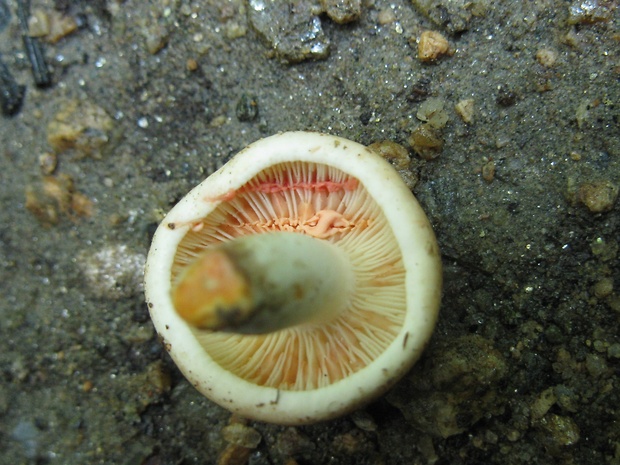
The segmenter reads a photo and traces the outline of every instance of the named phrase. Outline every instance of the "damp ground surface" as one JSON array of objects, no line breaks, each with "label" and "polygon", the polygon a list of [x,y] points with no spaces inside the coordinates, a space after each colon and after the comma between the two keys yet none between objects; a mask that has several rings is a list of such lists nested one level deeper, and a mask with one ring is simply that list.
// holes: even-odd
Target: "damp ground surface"
[{"label": "damp ground surface", "polygon": [[[389,1],[337,2],[296,2],[284,12],[267,1],[32,1],[32,32],[43,35],[52,84],[46,89],[36,89],[24,50],[14,0],[0,8],[0,56],[18,85],[25,85],[24,100],[13,116],[0,117],[0,377],[0,464],[475,464],[620,464],[620,204],[617,199],[620,185],[620,10],[616,1],[547,0],[534,2]],[[351,416],[313,426],[285,427],[240,420],[202,397],[184,380],[162,347],[151,325],[141,289],[142,267],[156,223],[186,192],[251,141],[285,130],[314,130],[338,135],[366,144],[388,140],[405,146],[411,159],[401,171],[434,224],[444,263],[444,298],[436,332],[421,361],[391,392]],[[447,41],[430,44],[434,59],[420,60],[418,40],[430,29]],[[353,17],[338,15],[349,6]]]}]

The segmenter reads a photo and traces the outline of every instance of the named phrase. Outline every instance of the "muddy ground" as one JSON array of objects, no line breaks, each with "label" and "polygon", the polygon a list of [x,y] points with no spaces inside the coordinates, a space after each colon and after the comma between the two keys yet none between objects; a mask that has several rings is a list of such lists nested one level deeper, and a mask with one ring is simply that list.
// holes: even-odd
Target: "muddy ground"
[{"label": "muddy ground", "polygon": [[[31,32],[42,35],[52,85],[37,89],[24,48],[14,0],[0,14],[0,54],[17,84],[25,86],[23,102],[0,117],[0,342],[0,463],[7,464],[477,464],[620,464],[620,261],[620,205],[617,200],[620,183],[620,12],[616,1],[545,0],[533,2],[367,0],[347,22],[302,0],[283,12],[267,1],[94,0],[32,0]],[[434,225],[443,257],[445,288],[438,328],[422,360],[390,393],[350,416],[321,424],[295,428],[242,421],[201,396],[184,380],[164,350],[151,325],[141,289],[141,271],[149,240],[162,214],[196,184],[249,142],[284,130],[312,130],[336,134],[366,144],[386,139],[406,146],[412,161],[403,173]],[[439,32],[449,43],[433,61],[420,60],[417,41],[427,29]],[[429,100],[442,117],[435,127],[422,126],[427,118]],[[410,137],[428,128],[429,138]]]}]

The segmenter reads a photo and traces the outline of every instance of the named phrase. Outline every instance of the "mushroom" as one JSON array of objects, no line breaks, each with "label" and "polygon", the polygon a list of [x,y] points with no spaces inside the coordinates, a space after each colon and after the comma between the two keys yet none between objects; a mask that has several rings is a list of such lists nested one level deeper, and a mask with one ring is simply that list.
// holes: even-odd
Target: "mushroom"
[{"label": "mushroom", "polygon": [[151,317],[166,349],[188,380],[204,395],[225,408],[244,417],[279,424],[296,425],[330,419],[356,409],[387,390],[416,362],[428,341],[436,322],[441,292],[441,263],[435,236],[424,212],[392,166],[369,148],[339,137],[309,132],[290,132],[274,135],[251,144],[185,196],[165,217],[154,236],[145,269],[145,293]]}]

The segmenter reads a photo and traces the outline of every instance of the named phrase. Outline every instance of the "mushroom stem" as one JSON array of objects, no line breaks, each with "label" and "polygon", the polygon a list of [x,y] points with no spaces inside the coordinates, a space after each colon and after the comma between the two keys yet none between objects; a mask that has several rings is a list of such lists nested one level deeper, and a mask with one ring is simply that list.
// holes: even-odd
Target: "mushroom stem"
[{"label": "mushroom stem", "polygon": [[346,307],[354,286],[354,279],[351,264],[345,253],[329,242],[303,234],[287,232],[271,232],[240,237],[210,248],[203,253],[181,273],[172,289],[172,300],[177,313],[189,324],[200,329],[234,332],[248,334],[264,334],[297,325],[322,323],[338,316]]}]

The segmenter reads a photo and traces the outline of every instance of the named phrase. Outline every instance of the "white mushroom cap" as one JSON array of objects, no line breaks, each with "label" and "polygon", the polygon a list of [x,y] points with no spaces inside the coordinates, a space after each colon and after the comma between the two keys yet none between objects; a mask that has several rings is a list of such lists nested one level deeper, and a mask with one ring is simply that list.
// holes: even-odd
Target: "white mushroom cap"
[{"label": "white mushroom cap", "polygon": [[[437,318],[441,289],[441,267],[438,246],[426,215],[391,165],[368,148],[343,138],[315,133],[289,131],[254,142],[190,192],[169,213],[156,231],[146,264],[145,286],[147,301],[153,322],[172,358],[190,382],[207,397],[231,411],[249,418],[281,424],[304,424],[336,417],[352,410],[384,392],[415,363],[430,338]],[[171,294],[184,269],[205,250],[244,236],[268,231],[287,231],[304,234],[340,247],[350,260],[355,283],[350,290],[343,286],[343,292],[350,293],[349,306],[323,323],[300,324],[265,334],[242,334],[205,331],[188,324],[175,310]],[[324,211],[335,212],[339,217],[323,225],[320,214]],[[326,342],[328,348],[318,347],[320,341]],[[288,217],[278,219],[284,210]],[[334,228],[325,232],[324,225]]]}]

